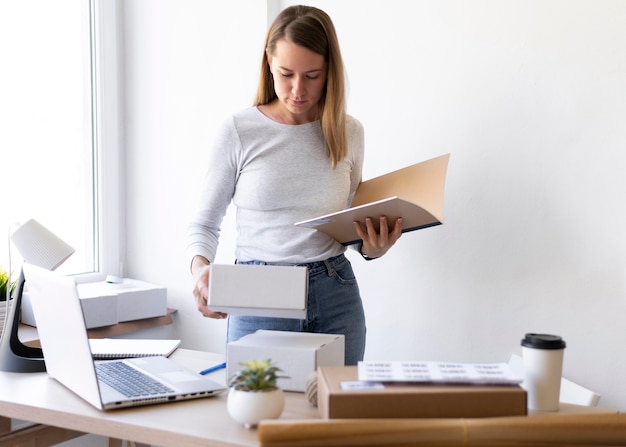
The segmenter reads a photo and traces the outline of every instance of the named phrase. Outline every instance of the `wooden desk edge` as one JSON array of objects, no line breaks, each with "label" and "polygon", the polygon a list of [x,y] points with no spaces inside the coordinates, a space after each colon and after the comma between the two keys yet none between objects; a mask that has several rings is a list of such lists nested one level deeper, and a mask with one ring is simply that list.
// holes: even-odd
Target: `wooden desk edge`
[{"label": "wooden desk edge", "polygon": [[173,320],[172,315],[178,311],[176,309],[168,308],[165,315],[145,319],[122,322],[115,325],[89,329],[88,332],[90,338],[105,338],[128,333],[140,330],[147,329],[172,324]]},{"label": "wooden desk edge", "polygon": [[[177,309],[167,308],[166,315],[117,323],[114,325],[107,326],[88,329],[88,334],[89,338],[104,338],[117,336],[130,333],[141,330],[153,328],[168,325],[173,323],[173,319],[172,315],[177,312]],[[24,345],[34,347],[40,347],[39,339],[23,341]],[[36,332],[36,327],[31,329]]]}]

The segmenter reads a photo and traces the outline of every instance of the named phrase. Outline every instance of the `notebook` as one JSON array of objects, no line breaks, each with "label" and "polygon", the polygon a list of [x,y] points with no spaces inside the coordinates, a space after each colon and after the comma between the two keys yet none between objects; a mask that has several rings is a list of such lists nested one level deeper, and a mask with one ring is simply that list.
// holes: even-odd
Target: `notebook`
[{"label": "notebook", "polygon": [[104,338],[100,339],[89,339],[91,352],[94,359],[108,359],[137,357],[160,356],[169,357],[179,346],[182,340],[170,339],[127,339]]},{"label": "notebook", "polygon": [[[165,356],[157,356],[112,360],[93,360],[83,314],[74,279],[30,264],[25,263],[23,269],[31,300],[47,371],[50,376],[97,408],[105,410],[213,396],[226,390],[225,386],[185,368]],[[141,376],[144,383],[140,387],[139,394],[130,396],[132,386],[116,376],[111,378],[116,369],[121,369],[123,373]]]}]

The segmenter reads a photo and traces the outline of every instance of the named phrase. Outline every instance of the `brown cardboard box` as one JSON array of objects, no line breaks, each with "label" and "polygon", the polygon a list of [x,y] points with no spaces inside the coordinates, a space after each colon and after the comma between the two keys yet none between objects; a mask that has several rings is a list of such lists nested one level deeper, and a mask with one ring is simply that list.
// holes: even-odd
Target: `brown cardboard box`
[{"label": "brown cardboard box", "polygon": [[322,418],[330,419],[339,418],[466,418],[527,415],[527,392],[517,385],[449,385],[385,383],[383,389],[369,388],[344,390],[341,385],[342,382],[356,382],[358,378],[357,366],[334,367],[322,365],[318,370],[318,409]]}]

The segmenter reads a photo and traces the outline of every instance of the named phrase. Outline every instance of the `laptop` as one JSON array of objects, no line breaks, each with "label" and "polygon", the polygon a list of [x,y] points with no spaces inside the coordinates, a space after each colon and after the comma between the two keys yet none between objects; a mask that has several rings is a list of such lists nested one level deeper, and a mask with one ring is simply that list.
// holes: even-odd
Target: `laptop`
[{"label": "laptop", "polygon": [[[108,360],[94,360],[92,354],[75,279],[25,262],[23,269],[31,300],[47,371],[50,376],[97,408],[106,410],[213,396],[225,391],[226,387],[208,378],[181,366],[171,359],[161,356]],[[141,376],[138,386],[133,379],[121,379],[116,375],[120,370],[122,375]]]}]

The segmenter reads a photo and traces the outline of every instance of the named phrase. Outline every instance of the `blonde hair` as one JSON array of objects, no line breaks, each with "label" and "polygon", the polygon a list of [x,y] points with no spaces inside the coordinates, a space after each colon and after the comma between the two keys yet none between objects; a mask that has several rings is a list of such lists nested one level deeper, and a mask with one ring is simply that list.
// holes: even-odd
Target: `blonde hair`
[{"label": "blonde hair", "polygon": [[275,19],[268,32],[261,66],[259,83],[254,105],[257,106],[267,104],[277,98],[272,75],[266,54],[274,55],[277,41],[284,38],[295,44],[306,48],[323,56],[327,64],[327,74],[326,85],[319,103],[319,116],[323,133],[327,145],[328,155],[331,160],[333,168],[346,157],[347,151],[344,68],[336,32],[331,19],[325,12],[317,8],[299,5],[286,8]]}]

